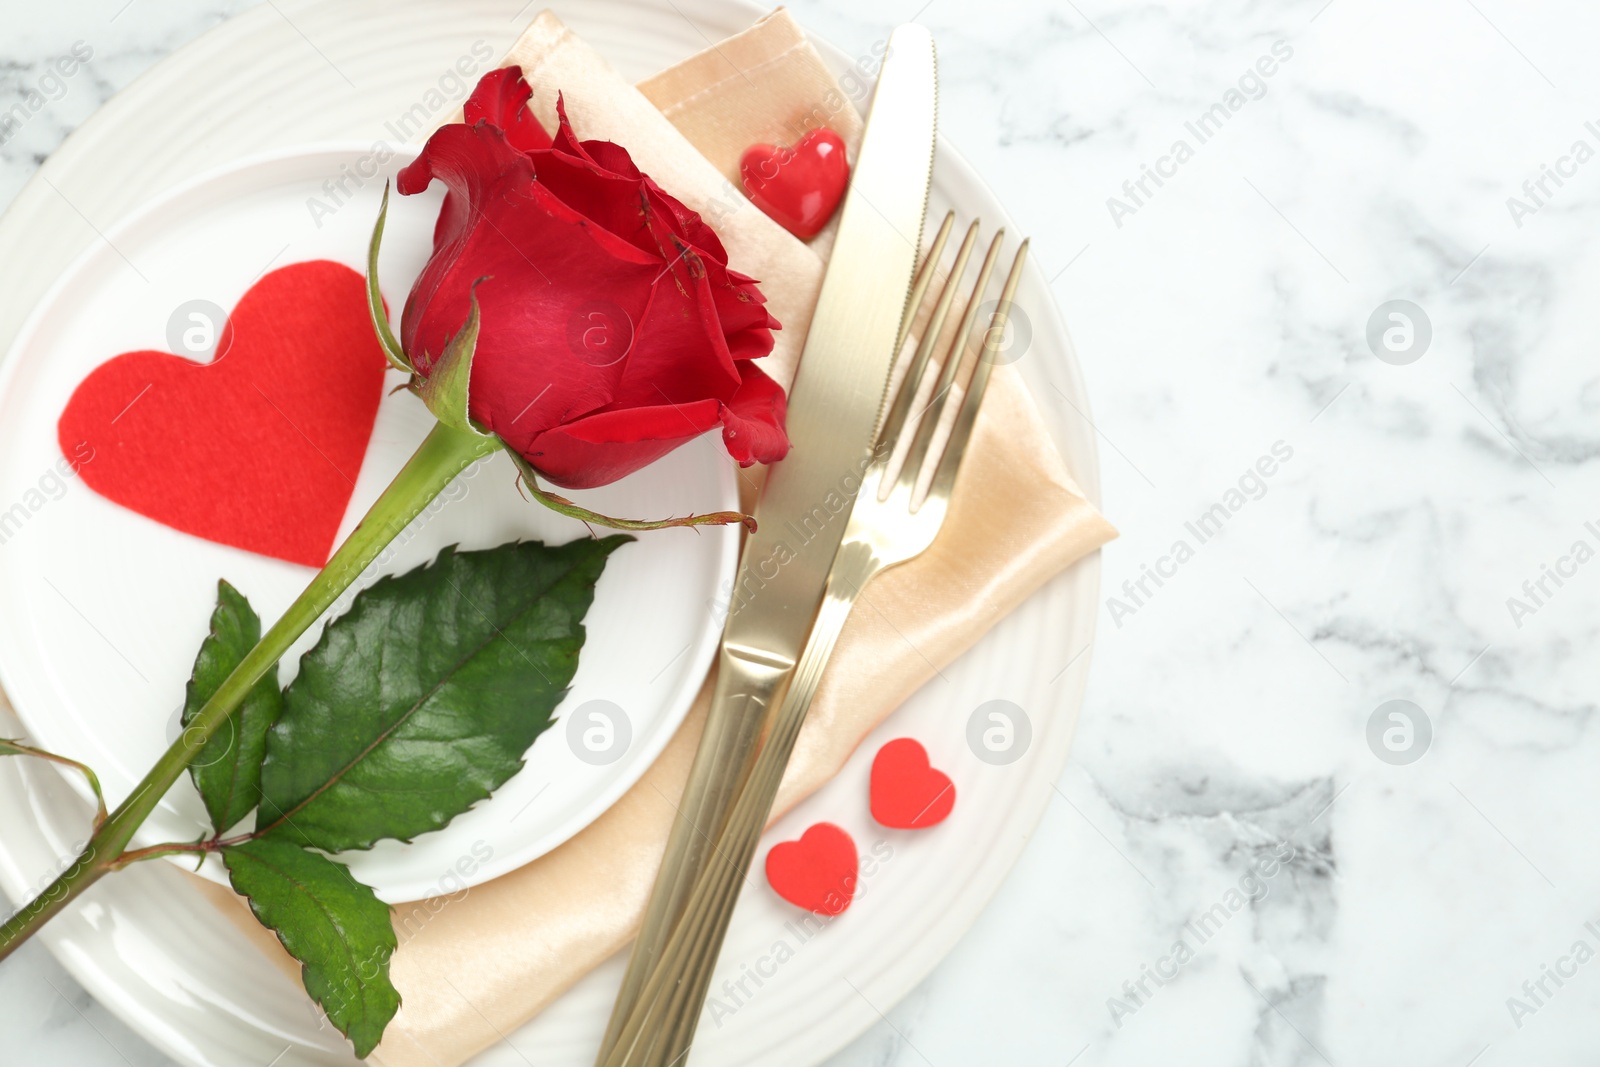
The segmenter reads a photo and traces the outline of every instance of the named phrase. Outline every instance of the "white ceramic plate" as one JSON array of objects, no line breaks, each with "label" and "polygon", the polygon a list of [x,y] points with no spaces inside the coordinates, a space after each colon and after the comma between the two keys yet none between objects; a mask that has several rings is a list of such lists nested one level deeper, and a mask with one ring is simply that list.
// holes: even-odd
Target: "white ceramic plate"
[{"label": "white ceramic plate", "polygon": [[[850,910],[801,945],[788,926],[801,916],[764,891],[744,894],[712,990],[731,1006],[722,983],[770,966],[774,942],[787,937],[796,951],[752,996],[701,1025],[693,1061],[698,1067],[815,1064],[857,1036],[931,971],[968,928],[1006,876],[1052,796],[1067,756],[1089,664],[1099,575],[1097,555],[1049,584],[908,702],[859,750],[838,777],[774,828],[761,851],[822,818],[841,823],[865,850],[891,848]],[[538,7],[515,0],[351,0],[333,6],[279,0],[224,24],[160,64],[84,124],[43,170],[91,218],[108,222],[200,169],[262,148],[320,139],[373,138],[420,101],[454,63],[485,45],[497,57]],[[199,905],[175,870],[146,864],[100,884],[42,937],[87,989],[185,1066],[344,1065],[352,1062],[338,1036],[318,1029],[305,995],[248,946],[227,921]],[[553,0],[558,14],[631,78],[642,78],[746,26],[766,12],[746,0]],[[52,770],[0,763],[0,886],[15,899],[38,887],[81,833],[86,812]],[[1018,295],[1032,326],[1032,346],[1018,364],[1081,485],[1098,500],[1098,457],[1078,363],[1042,273],[1031,268]],[[0,223],[0,280],[18,300],[0,305],[0,345],[18,328],[11,307],[26,307],[95,235],[49,186],[36,179]],[[586,978],[530,1023],[472,1062],[474,1067],[588,1067],[625,962],[619,957]],[[870,822],[864,801],[871,757],[885,739],[917,736],[962,791],[956,812],[935,831],[887,833]],[[967,723],[981,704],[1000,698],[1025,710],[1033,735],[1024,755],[1007,766],[984,762],[967,746]],[[932,208],[1009,224],[1002,207],[958,156],[941,144]],[[852,58],[823,44],[823,55],[843,73]],[[202,957],[174,946],[211,945]],[[307,45],[304,32],[339,69]]]},{"label": "white ceramic plate", "polygon": [[[222,577],[244,592],[267,621],[281,615],[314,571],[180,533],[102,498],[76,478],[62,476],[55,422],[76,385],[98,364],[124,350],[177,350],[220,333],[187,318],[205,300],[204,320],[217,320],[265,271],[312,259],[332,259],[360,270],[384,181],[415,155],[407,149],[376,170],[369,142],[295,149],[235,164],[185,184],[110,229],[54,286],[16,340],[0,378],[0,500],[24,502],[8,514],[0,571],[0,681],[34,740],[95,767],[112,804],[126,797],[178,732],[184,688]],[[437,896],[518,868],[567,839],[619,798],[659,753],[693,701],[720,634],[710,603],[736,564],[737,533],[725,529],[671,531],[640,539],[612,555],[586,621],[588,636],[571,692],[516,778],[442,831],[342,856],[359,878],[391,903]],[[522,537],[558,543],[590,535],[584,526],[521,498],[510,461],[499,455],[469,470],[397,540],[358,585],[423,564],[447,544],[483,549]],[[604,513],[645,517],[737,508],[735,476],[716,439],[709,435],[631,477],[580,497]],[[386,394],[340,535],[345,537],[425,436],[433,420],[414,395]],[[393,203],[380,268],[390,306],[398,308],[427,258],[441,191]],[[185,777],[141,830],[136,844],[195,839],[206,827],[198,795]],[[311,212],[307,204],[331,204],[323,183],[360,169],[366,184],[345,187],[338,210]],[[321,630],[316,626],[285,657],[285,682]],[[226,880],[214,857],[203,872]],[[345,611],[353,590],[332,611]]]}]

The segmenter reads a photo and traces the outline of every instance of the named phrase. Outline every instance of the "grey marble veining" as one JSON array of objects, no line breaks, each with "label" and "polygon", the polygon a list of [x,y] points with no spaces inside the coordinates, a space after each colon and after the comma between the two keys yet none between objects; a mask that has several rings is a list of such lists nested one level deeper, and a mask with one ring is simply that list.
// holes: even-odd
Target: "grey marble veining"
[{"label": "grey marble veining", "polygon": [[[1571,962],[1575,941],[1598,947],[1600,866],[1586,846],[1600,802],[1593,653],[1600,621],[1600,565],[1577,557],[1600,548],[1600,376],[1592,282],[1599,282],[1600,77],[1591,57],[1600,9],[1569,1],[1529,7],[1500,0],[1348,0],[1095,3],[1027,0],[796,0],[797,16],[848,52],[863,52],[895,22],[915,16],[940,38],[942,127],[1030,232],[1081,353],[1102,448],[1106,509],[1124,533],[1105,553],[1104,603],[1088,703],[1060,793],[1012,877],[954,954],[913,994],[834,1062],[840,1066],[997,1063],[1069,1065],[1546,1064],[1594,1062],[1600,969]],[[25,99],[74,41],[91,41],[95,58],[0,148],[0,204],[77,123],[156,60],[247,3],[0,4],[0,109]],[[0,1014],[24,1063],[162,1063],[84,995],[44,953],[32,948],[0,970]],[[1410,764],[1368,737],[1374,711],[1389,699],[1411,700],[1432,730],[1427,754]],[[1432,339],[1384,349],[1381,306],[1400,299],[1420,307]]]}]

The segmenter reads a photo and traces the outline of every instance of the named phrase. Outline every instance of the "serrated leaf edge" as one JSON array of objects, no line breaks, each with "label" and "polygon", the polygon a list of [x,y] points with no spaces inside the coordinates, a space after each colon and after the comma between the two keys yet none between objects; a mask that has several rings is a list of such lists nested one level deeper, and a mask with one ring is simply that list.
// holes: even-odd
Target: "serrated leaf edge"
[{"label": "serrated leaf edge", "polygon": [[[261,908],[256,899],[239,889],[233,880],[233,869],[228,867],[230,885],[246,899],[253,915],[264,928],[272,932],[287,953],[301,965],[301,985],[310,994],[306,977],[311,965],[293,952],[282,928],[269,923],[261,914]],[[249,843],[220,850],[225,867],[229,855],[240,855],[272,871],[298,891],[304,891],[303,880],[289,874],[255,853],[246,851]],[[347,866],[315,850],[301,847],[300,851],[324,860],[342,871],[353,884],[367,891],[376,903],[383,904],[372,889],[354,877]],[[316,1002],[324,1008],[328,1018],[353,1045],[358,1058],[365,1059],[378,1042],[364,1049],[349,1034],[351,1027],[342,1025],[320,1000]],[[381,972],[385,983],[394,993],[397,1011],[403,999],[389,977],[388,960],[398,948],[398,940],[391,927],[389,951]],[[317,898],[306,892],[305,896],[327,917],[330,925],[340,929],[342,925]],[[359,975],[362,969],[355,955],[347,951],[346,957],[352,971]],[[384,1031],[393,1017],[392,1013],[382,1026]],[[340,948],[349,948],[341,938]]]},{"label": "serrated leaf edge", "polygon": [[[348,611],[326,625],[314,646],[301,655],[303,660],[324,649],[332,639],[332,630],[336,623],[358,622],[368,602],[366,594],[380,589],[402,578],[407,578],[440,565],[460,555],[458,543],[443,547],[435,558],[397,575],[384,575],[361,592]],[[277,808],[277,815],[256,833],[259,837],[273,836],[307,848],[306,842],[296,841],[289,835],[294,833],[293,816],[313,802],[323,792],[335,783],[331,781],[308,797],[298,802],[288,812]],[[339,851],[367,851],[383,840],[396,840],[409,844],[418,836],[383,835],[366,842],[347,845]],[[603,574],[605,562],[616,549],[635,539],[623,533],[593,540],[602,543],[611,542],[610,546],[599,558]],[[413,704],[403,717],[385,731],[382,738],[367,747],[366,752],[370,752],[384,741],[428,699],[431,692]],[[424,832],[429,833],[440,830],[493,795],[494,789],[484,791],[463,810]],[[492,549],[476,551],[497,551],[511,545],[519,547],[532,545],[547,549],[558,550],[576,542],[553,546],[537,540],[519,540],[514,542],[507,542]],[[573,567],[550,585],[529,610],[543,600],[554,589],[571,578],[578,568]],[[587,642],[586,626],[581,616],[574,624],[580,650]],[[259,825],[267,809],[267,799],[263,790],[261,813],[257,815]],[[516,774],[526,765],[526,754],[518,759]],[[560,703],[571,689],[564,689],[552,709]],[[346,774],[355,763],[350,763],[340,770],[339,775]],[[478,647],[478,651],[486,646],[492,637]],[[320,848],[313,844],[308,847]]]}]

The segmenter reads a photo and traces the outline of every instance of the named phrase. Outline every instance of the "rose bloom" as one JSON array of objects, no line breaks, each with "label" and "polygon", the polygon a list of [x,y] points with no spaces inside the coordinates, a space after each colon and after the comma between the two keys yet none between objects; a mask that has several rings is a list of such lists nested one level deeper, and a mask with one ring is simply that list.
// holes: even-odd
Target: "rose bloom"
[{"label": "rose bloom", "polygon": [[433,253],[406,302],[401,331],[403,347],[422,376],[467,323],[474,291],[482,312],[469,389],[469,414],[482,429],[500,437],[552,483],[568,488],[596,487],[624,477],[710,429],[720,426],[727,451],[742,465],[779,460],[787,453],[785,394],[753,361],[770,353],[777,324],[754,280],[729,268],[723,244],[701,218],[639,171],[624,148],[608,141],[578,141],[558,100],[559,126],[552,139],[525,105],[532,92],[515,67],[492,71],[481,80],[464,108],[465,121],[435,131],[418,159],[400,172],[396,188],[403,194],[422,192],[437,177],[449,188],[435,229]]}]

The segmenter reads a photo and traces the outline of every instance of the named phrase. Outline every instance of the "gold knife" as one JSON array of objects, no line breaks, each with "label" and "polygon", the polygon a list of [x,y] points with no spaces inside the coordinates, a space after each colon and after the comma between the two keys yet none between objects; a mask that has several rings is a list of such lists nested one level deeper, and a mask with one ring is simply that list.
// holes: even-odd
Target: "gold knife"
[{"label": "gold knife", "polygon": [[780,702],[812,628],[861,477],[868,468],[918,255],[931,180],[936,134],[936,60],[932,36],[920,25],[904,24],[892,33],[841,215],[835,242],[789,399],[787,428],[792,447],[787,458],[771,467],[755,512],[758,528],[746,543],[730,599],[712,704],[641,929],[601,1048],[599,1062],[605,1061],[626,1021],[753,766],[770,711]]}]

